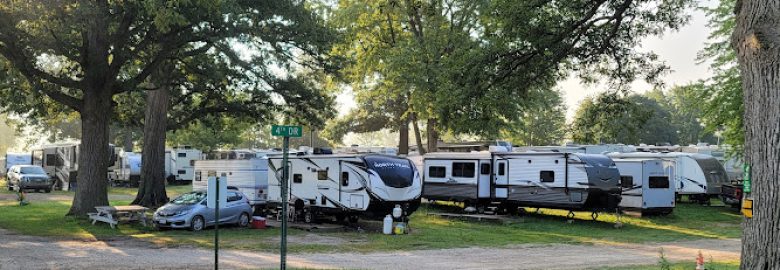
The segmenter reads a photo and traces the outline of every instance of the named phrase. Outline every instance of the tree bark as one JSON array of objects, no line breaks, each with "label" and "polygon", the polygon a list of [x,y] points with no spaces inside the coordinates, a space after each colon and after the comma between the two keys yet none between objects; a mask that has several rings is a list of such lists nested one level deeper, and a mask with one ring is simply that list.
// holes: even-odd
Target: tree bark
[{"label": "tree bark", "polygon": [[107,177],[110,155],[113,151],[109,150],[109,126],[111,105],[110,90],[101,91],[94,88],[92,91],[85,91],[82,109],[80,113],[82,124],[82,139],[79,147],[78,162],[78,172],[74,199],[68,215],[84,216],[90,212],[94,212],[96,206],[104,206],[109,205],[107,193],[108,181]]},{"label": "tree bark", "polygon": [[89,53],[84,56],[83,67],[85,75],[82,81],[83,85],[83,95],[80,110],[82,137],[78,155],[78,171],[75,196],[68,215],[72,215],[84,217],[87,213],[95,211],[95,206],[104,206],[109,204],[107,195],[109,158],[114,149],[109,150],[109,126],[112,109],[112,98],[115,79],[109,71],[109,57],[108,24],[106,14],[101,12],[106,8],[105,3],[96,4],[87,16],[90,17],[84,36],[84,49]]},{"label": "tree bark", "polygon": [[132,203],[151,208],[157,208],[170,201],[166,194],[164,168],[165,160],[165,147],[167,120],[167,114],[170,100],[168,83],[161,83],[159,88],[147,93],[143,140],[144,144],[142,155],[141,180],[136,198]]},{"label": "tree bark", "polygon": [[133,138],[133,133],[132,129],[128,128],[125,128],[124,136],[123,141],[123,150],[126,152],[132,152],[134,147]]},{"label": "tree bark", "polygon": [[430,152],[437,152],[438,150],[438,143],[439,137],[436,128],[437,121],[434,119],[428,119],[426,128],[427,132],[427,140],[428,147],[427,151]]},{"label": "tree bark", "polygon": [[780,2],[773,0],[763,0],[759,1],[744,0],[737,1],[735,30],[732,36],[732,45],[736,51],[742,78],[745,113],[745,161],[752,166],[752,193],[745,195],[753,200],[753,218],[745,218],[743,226],[741,269],[780,269],[780,211],[777,210],[780,205],[780,181],[777,177],[780,173],[780,113]]},{"label": "tree bark", "polygon": [[404,117],[401,122],[402,122],[399,128],[399,149],[398,154],[401,155],[408,155],[409,153],[409,119],[408,117]]},{"label": "tree bark", "polygon": [[426,152],[423,146],[421,132],[420,134],[419,122],[416,113],[412,113],[411,116],[411,121],[413,126],[415,138],[416,143],[419,155],[423,155],[427,153]]}]

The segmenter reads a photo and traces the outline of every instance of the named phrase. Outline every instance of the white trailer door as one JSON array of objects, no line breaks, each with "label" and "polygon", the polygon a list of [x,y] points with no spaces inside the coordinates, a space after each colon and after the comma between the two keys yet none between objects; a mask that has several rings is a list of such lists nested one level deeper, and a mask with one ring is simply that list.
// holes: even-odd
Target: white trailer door
[{"label": "white trailer door", "polygon": [[478,198],[491,198],[491,174],[492,170],[491,165],[491,160],[480,160],[479,163],[478,186]]},{"label": "white trailer door", "polygon": [[494,198],[503,199],[507,198],[508,190],[507,192],[508,182],[508,162],[504,159],[494,159],[495,169],[494,168],[495,182],[494,186],[495,190]]},{"label": "white trailer door", "polygon": [[340,203],[348,208],[358,210],[364,210],[368,207],[369,199],[363,194],[366,194],[365,189],[367,184],[366,179],[361,179],[362,176],[358,173],[359,168],[349,162],[340,161],[339,188],[339,199]]}]

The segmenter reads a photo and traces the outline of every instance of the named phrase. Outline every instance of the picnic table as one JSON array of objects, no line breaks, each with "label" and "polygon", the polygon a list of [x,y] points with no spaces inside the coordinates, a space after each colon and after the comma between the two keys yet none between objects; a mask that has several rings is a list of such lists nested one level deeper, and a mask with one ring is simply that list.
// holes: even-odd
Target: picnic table
[{"label": "picnic table", "polygon": [[88,213],[93,225],[98,221],[108,223],[113,229],[121,221],[140,221],[145,226],[147,226],[146,212],[149,208],[137,205],[131,205],[127,206],[99,206],[95,207],[97,213]]}]

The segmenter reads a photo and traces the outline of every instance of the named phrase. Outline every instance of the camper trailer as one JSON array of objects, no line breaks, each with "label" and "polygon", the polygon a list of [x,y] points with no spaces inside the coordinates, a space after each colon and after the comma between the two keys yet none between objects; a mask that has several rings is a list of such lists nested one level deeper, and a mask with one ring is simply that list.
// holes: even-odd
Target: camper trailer
[{"label": "camper trailer", "polygon": [[[67,142],[59,143],[37,147],[32,150],[32,164],[42,166],[48,175],[55,180],[55,188],[63,190],[69,190],[76,187],[76,181],[79,168],[80,142],[76,141],[72,142]],[[108,145],[106,149],[109,153],[108,167],[114,166],[117,160],[115,148],[113,145]],[[109,175],[106,175],[106,181],[108,181]]]},{"label": "camper trailer", "polygon": [[607,154],[612,158],[627,159],[659,159],[663,160],[666,173],[674,182],[677,195],[687,195],[691,200],[695,200],[704,203],[709,203],[709,198],[720,195],[721,186],[729,182],[727,174],[721,163],[716,159],[709,155],[678,152],[637,152],[633,153],[611,153]]},{"label": "camper trailer", "polygon": [[619,170],[621,176],[622,198],[620,204],[621,209],[628,209],[640,211],[643,215],[656,213],[665,215],[671,213],[675,206],[675,186],[670,180],[665,171],[663,161],[659,159],[613,159]]},{"label": "camper trailer", "polygon": [[180,146],[166,151],[166,164],[165,164],[168,182],[172,184],[190,183],[194,177],[194,161],[202,159],[202,152],[189,146]]},{"label": "camper trailer", "polygon": [[141,175],[142,153],[128,152],[121,151],[118,155],[117,162],[117,166],[112,170],[111,179],[114,185],[136,187],[139,185]]},{"label": "camper trailer", "polygon": [[[420,203],[422,188],[422,181],[412,162],[405,158],[375,154],[360,154],[356,155],[338,154],[315,155],[303,154],[289,157],[289,202],[294,211],[294,217],[309,222],[322,215],[334,216],[338,219],[348,218],[355,222],[359,216],[372,219],[377,219],[385,216],[399,205],[403,211],[403,216],[407,217],[417,209]],[[268,208],[272,213],[279,212],[281,200],[282,157],[277,155],[269,158],[269,172],[268,177],[269,189]]]},{"label": "camper trailer", "polygon": [[257,158],[253,159],[213,160],[199,160],[195,161],[194,171],[193,190],[207,190],[207,180],[210,175],[221,177],[226,177],[228,186],[235,187],[245,195],[249,201],[251,205],[255,206],[256,210],[265,205],[268,193],[268,159],[264,158]]},{"label": "camper trailer", "polygon": [[439,200],[463,202],[479,211],[484,211],[490,205],[497,205],[498,210],[514,211],[519,207],[554,208],[572,210],[609,211],[617,209],[620,198],[619,173],[612,160],[603,155],[549,152],[527,152],[523,153],[503,152],[483,152],[466,153],[430,153],[424,156],[424,172],[425,186],[423,196],[430,200]]},{"label": "camper trailer", "polygon": [[5,175],[9,168],[15,165],[28,165],[32,164],[32,158],[31,154],[27,153],[6,153],[5,156],[2,168],[2,175]]}]

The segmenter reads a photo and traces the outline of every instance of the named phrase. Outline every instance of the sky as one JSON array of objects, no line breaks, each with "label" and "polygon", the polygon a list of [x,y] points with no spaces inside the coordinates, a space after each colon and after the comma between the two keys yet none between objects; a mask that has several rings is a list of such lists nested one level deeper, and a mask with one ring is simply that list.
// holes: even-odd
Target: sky
[{"label": "sky", "polygon": [[[710,29],[706,26],[707,20],[705,14],[699,10],[694,10],[690,21],[687,25],[676,31],[668,31],[662,36],[649,37],[641,43],[640,51],[652,51],[659,55],[659,61],[663,61],[672,71],[661,78],[668,88],[675,85],[683,85],[693,81],[710,77],[711,73],[707,63],[697,65],[696,54],[704,48]],[[571,120],[580,102],[587,97],[595,95],[606,89],[600,85],[590,86],[582,85],[577,78],[573,77],[559,83],[558,87],[562,90],[567,108],[567,119]],[[356,105],[351,91],[347,90],[337,96],[339,114],[343,115]],[[635,81],[632,85],[632,91],[639,93],[651,90],[652,86],[642,81]],[[699,1],[700,6],[715,6],[717,1]]]}]

